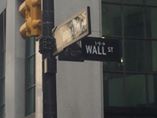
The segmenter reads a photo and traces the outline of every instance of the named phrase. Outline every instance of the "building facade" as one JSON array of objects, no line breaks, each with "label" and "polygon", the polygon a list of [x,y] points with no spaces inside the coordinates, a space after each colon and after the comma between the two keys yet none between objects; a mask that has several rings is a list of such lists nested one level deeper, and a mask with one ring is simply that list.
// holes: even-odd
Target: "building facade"
[{"label": "building facade", "polygon": [[102,17],[103,15],[102,22],[103,20],[102,26],[103,30],[102,31],[104,36],[108,38],[115,39],[119,39],[122,44],[122,58],[121,63],[104,62],[103,67],[104,79],[104,111],[108,117],[151,117],[155,117],[157,114],[155,114],[156,108],[156,68],[157,70],[156,59],[157,58],[156,51],[157,50],[156,41],[157,36],[156,33],[157,29],[156,28],[157,24],[155,21],[157,18],[156,14],[157,8],[157,1],[153,0],[149,1],[150,0],[136,0],[138,1],[130,0],[123,0],[119,1],[113,0],[102,0]]},{"label": "building facade", "polygon": [[[63,61],[57,60],[57,112],[58,118],[64,117],[65,118],[120,118],[131,118],[135,117],[140,118],[154,118],[157,116],[156,112],[157,92],[157,56],[156,52],[157,48],[157,13],[157,0],[64,0],[64,4],[58,0],[54,0],[55,8],[54,7],[55,19],[55,24],[56,26],[64,22],[83,9],[88,6],[90,7],[91,21],[91,32],[90,37],[106,37],[103,39],[117,39],[121,44],[122,55],[121,62],[113,62],[109,61],[103,62],[86,60],[82,62],[74,61]],[[20,0],[7,0],[7,8],[0,14],[0,69],[0,118],[42,118],[42,77],[41,56],[39,52],[39,42],[32,37],[24,40],[20,35],[19,30],[20,25],[23,23],[23,18],[18,11],[18,7],[24,1]]]}]

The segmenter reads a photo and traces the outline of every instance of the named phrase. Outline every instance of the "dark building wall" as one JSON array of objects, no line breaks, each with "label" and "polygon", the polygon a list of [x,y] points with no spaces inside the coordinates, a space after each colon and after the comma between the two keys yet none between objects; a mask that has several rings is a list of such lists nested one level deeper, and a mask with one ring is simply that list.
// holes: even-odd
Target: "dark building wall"
[{"label": "dark building wall", "polygon": [[[120,112],[123,117],[128,111],[128,118],[131,113],[136,117],[136,113],[132,112],[129,108],[133,108],[135,110],[140,107],[139,112],[143,109],[156,109],[157,95],[156,81],[157,69],[157,54],[155,53],[157,50],[157,22],[156,24],[157,16],[155,13],[157,12],[157,0],[118,0],[120,1],[114,0],[102,0],[102,12],[103,34],[106,38],[117,39],[121,42],[122,46],[122,58],[121,63],[111,62],[104,62],[104,110],[106,109],[105,113],[110,112],[110,108],[113,107],[118,108],[113,110],[112,114],[122,108]],[[144,115],[141,111],[141,116]],[[153,111],[150,116],[154,114]],[[128,108],[130,110],[124,110]]]}]

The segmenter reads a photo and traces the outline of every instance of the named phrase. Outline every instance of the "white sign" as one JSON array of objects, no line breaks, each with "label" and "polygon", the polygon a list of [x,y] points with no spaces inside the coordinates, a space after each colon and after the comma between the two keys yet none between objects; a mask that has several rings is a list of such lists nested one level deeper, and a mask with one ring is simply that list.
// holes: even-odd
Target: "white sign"
[{"label": "white sign", "polygon": [[54,37],[56,41],[56,52],[55,50],[54,55],[58,54],[60,52],[65,48],[81,39],[86,36],[90,34],[90,22],[89,7],[87,7],[87,8],[83,10],[74,16],[64,23],[58,26],[57,27],[54,33],[53,34]]}]

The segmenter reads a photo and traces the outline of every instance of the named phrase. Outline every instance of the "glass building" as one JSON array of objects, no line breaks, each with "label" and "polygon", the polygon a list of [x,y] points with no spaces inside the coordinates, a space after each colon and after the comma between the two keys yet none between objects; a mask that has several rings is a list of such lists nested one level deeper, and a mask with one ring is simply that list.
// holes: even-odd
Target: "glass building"
[{"label": "glass building", "polygon": [[104,117],[111,118],[155,118],[157,114],[156,115],[157,105],[157,57],[157,21],[157,0],[102,0],[102,33],[106,38],[117,39],[121,42],[122,46],[122,58],[120,63],[112,62],[103,62],[103,67],[104,97]]}]

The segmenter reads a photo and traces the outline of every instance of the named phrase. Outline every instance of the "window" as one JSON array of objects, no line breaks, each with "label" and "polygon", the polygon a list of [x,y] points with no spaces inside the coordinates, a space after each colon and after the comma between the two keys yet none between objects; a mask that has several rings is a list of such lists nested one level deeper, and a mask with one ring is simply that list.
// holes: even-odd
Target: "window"
[{"label": "window", "polygon": [[5,70],[4,72],[5,68],[5,32],[6,32],[5,30],[6,26],[5,21],[6,17],[6,13],[5,11],[1,13],[0,16],[0,50],[1,48],[0,53],[0,118],[4,118],[5,100],[4,102],[4,98],[5,94],[4,92],[5,92],[4,88],[5,90]]},{"label": "window", "polygon": [[25,64],[26,69],[26,73],[25,88],[26,89],[25,94],[26,98],[25,96],[25,115],[27,116],[34,112],[35,112],[35,39],[31,38],[33,39],[26,40],[26,66]]},{"label": "window", "polygon": [[115,62],[103,62],[104,78],[104,116],[110,118],[123,118],[123,117],[127,118],[131,118],[135,117],[140,118],[144,117],[147,118],[154,118],[157,114],[156,115],[157,105],[157,52],[157,35],[157,15],[155,14],[157,11],[157,0],[102,0],[102,24],[103,34],[106,38],[117,39],[122,43],[122,59],[123,61],[119,63]]}]

